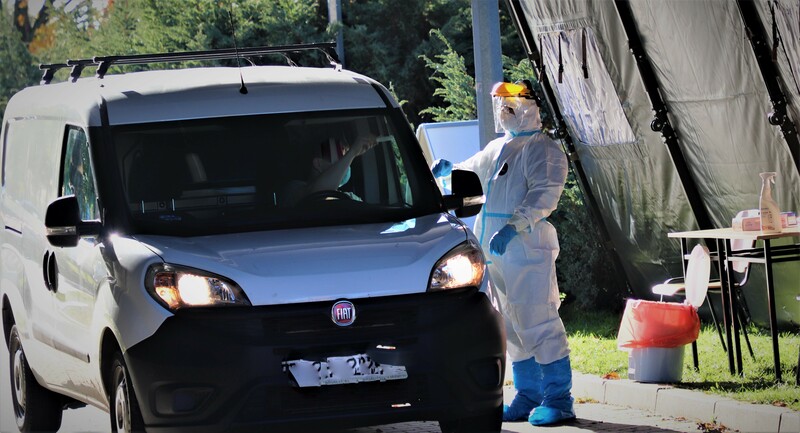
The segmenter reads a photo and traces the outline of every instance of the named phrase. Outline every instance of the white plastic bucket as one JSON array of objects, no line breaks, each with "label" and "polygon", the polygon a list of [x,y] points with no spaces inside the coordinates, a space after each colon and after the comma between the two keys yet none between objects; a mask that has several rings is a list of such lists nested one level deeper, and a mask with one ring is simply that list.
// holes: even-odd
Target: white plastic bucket
[{"label": "white plastic bucket", "polygon": [[673,348],[662,348],[656,347],[631,349],[629,353],[629,362],[628,375],[629,379],[639,382],[674,383],[682,381],[683,363],[684,352],[686,345]]}]

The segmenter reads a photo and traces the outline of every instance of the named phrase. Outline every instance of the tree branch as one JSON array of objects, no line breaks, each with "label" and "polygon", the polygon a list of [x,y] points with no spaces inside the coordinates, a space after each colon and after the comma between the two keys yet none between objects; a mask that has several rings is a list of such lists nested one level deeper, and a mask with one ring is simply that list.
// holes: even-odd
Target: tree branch
[{"label": "tree branch", "polygon": [[50,7],[53,7],[51,0],[48,0],[43,3],[42,7],[38,13],[35,21],[33,25],[32,30],[33,35],[35,35],[37,29],[46,24],[49,19],[49,11]]},{"label": "tree branch", "polygon": [[13,17],[14,21],[14,26],[19,30],[22,35],[22,39],[25,43],[29,43],[32,39],[32,33],[28,13],[28,0],[15,0],[14,5]]}]

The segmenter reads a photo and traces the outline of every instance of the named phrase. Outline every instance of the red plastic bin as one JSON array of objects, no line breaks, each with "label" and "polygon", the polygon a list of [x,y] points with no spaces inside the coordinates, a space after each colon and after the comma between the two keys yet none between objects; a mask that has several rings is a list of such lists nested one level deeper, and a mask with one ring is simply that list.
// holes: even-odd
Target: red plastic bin
[{"label": "red plastic bin", "polygon": [[700,320],[695,307],[689,304],[628,299],[618,333],[617,341],[619,349],[631,349],[657,347],[666,348],[675,348],[691,343],[699,337]]}]

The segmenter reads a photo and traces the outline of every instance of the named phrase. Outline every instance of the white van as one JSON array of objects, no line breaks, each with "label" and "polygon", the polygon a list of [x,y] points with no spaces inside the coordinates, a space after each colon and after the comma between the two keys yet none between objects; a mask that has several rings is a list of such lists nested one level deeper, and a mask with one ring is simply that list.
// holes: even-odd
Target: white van
[{"label": "white van", "polygon": [[[2,124],[0,300],[4,335],[10,351],[11,397],[20,431],[58,430],[63,409],[88,404],[110,412],[111,431],[265,431],[283,427],[296,431],[312,431],[319,426],[354,426],[415,420],[439,420],[443,431],[500,431],[505,354],[503,323],[492,298],[483,256],[474,236],[448,209],[463,217],[479,212],[481,189],[475,173],[455,172],[452,195],[442,197],[400,107],[385,88],[370,78],[338,68],[266,66],[192,68],[105,75],[109,65],[236,56],[230,49],[210,52],[100,58],[73,62],[73,79],[48,85],[53,71],[67,65],[45,65],[44,84],[24,89],[9,101]],[[331,166],[345,159],[350,165],[329,189],[317,188],[316,160]],[[354,156],[346,156],[364,136],[369,143]],[[80,78],[80,68],[97,67],[97,76]],[[239,51],[258,56],[257,48]]]}]

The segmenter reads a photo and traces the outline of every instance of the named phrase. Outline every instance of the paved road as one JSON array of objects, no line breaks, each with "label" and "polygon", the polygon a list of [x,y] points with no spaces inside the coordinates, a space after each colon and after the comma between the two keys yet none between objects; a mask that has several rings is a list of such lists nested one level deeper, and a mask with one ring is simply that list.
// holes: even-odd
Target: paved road
[{"label": "paved road", "polygon": [[[654,415],[644,411],[594,403],[580,403],[575,406],[578,419],[567,424],[555,427],[534,427],[527,423],[504,423],[503,433],[520,432],[576,433],[583,432],[647,433],[678,432],[698,432],[697,423]],[[102,433],[109,431],[109,421],[106,413],[92,407],[65,411],[60,432],[79,433],[93,432]],[[17,432],[11,407],[9,377],[8,354],[5,348],[0,348],[0,432],[7,433]],[[339,431],[334,433],[440,433],[437,422],[412,422],[407,423],[377,426]],[[505,397],[508,402],[513,397],[513,388],[506,386]]]},{"label": "paved road", "polygon": [[[594,403],[576,404],[577,420],[563,425],[550,427],[534,427],[527,423],[504,423],[502,433],[518,432],[583,433],[593,432],[638,433],[698,432],[697,423],[682,420],[667,418],[650,414],[637,410]],[[63,425],[59,432],[96,432],[100,433],[108,431],[108,415],[94,408],[89,407],[65,412]],[[411,422],[405,423],[341,430],[328,433],[439,433],[438,423],[433,422]],[[3,408],[0,419],[0,432],[11,433],[16,431],[10,410],[7,394],[2,395]]]}]

